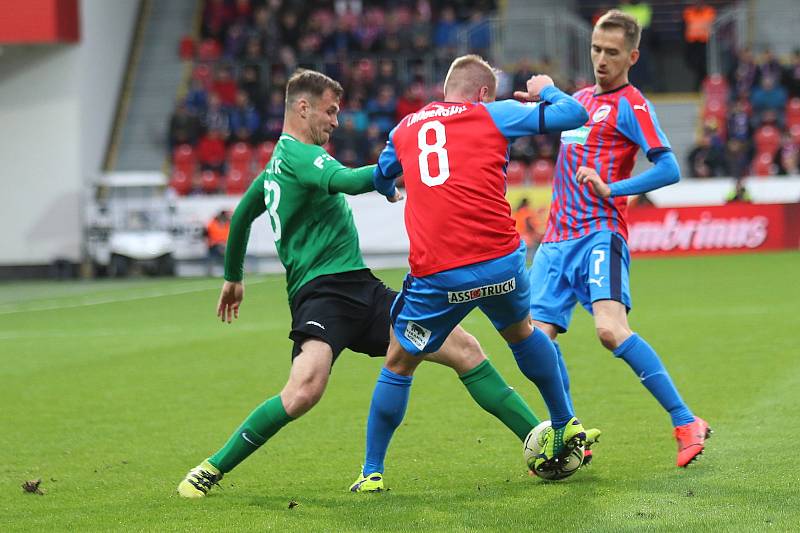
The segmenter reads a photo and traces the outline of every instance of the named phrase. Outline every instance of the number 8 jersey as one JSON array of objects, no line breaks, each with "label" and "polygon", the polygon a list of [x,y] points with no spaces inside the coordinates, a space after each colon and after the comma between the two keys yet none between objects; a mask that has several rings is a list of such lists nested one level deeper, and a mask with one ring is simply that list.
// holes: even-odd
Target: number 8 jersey
[{"label": "number 8 jersey", "polygon": [[493,259],[509,254],[519,247],[520,241],[505,193],[509,145],[517,137],[545,132],[548,127],[559,130],[582,124],[587,115],[584,109],[578,102],[554,87],[548,87],[542,92],[543,104],[525,104],[512,100],[487,103],[449,102],[435,102],[404,118],[390,133],[388,142],[378,161],[381,173],[390,178],[402,173],[407,193],[405,223],[410,242],[409,262],[412,275],[421,277],[463,266]]}]

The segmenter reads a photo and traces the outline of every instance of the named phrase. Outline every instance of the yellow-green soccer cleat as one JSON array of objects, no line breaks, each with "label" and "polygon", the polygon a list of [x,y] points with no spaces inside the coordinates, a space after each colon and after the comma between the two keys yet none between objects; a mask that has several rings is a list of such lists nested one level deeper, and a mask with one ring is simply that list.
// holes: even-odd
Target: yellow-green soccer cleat
[{"label": "yellow-green soccer cleat", "polygon": [[601,434],[600,430],[596,428],[586,429],[586,442],[584,450],[584,457],[582,462],[582,466],[587,466],[592,463],[594,457],[593,452],[591,448],[594,444],[599,442],[599,438]]},{"label": "yellow-green soccer cleat", "polygon": [[380,492],[384,490],[384,486],[382,474],[377,472],[367,475],[361,474],[357,479],[350,487],[350,492]]},{"label": "yellow-green soccer cleat", "polygon": [[223,474],[205,459],[201,464],[191,469],[177,487],[177,491],[180,496],[187,498],[204,498],[212,486],[217,484],[223,478]]},{"label": "yellow-green soccer cleat", "polygon": [[533,469],[537,473],[546,470],[559,469],[559,463],[567,458],[575,448],[585,445],[587,438],[586,432],[579,420],[574,417],[562,428],[554,429],[550,426],[540,435],[540,452],[534,460]]}]

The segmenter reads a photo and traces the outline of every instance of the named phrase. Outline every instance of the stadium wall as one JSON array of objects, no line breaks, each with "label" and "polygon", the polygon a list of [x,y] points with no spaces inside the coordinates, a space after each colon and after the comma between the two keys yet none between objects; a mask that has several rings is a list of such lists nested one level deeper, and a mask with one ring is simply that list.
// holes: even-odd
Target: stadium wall
[{"label": "stadium wall", "polygon": [[109,137],[139,6],[139,0],[122,0],[111,2],[100,0],[81,0],[79,7],[81,30],[79,43],[74,45],[46,44],[4,47],[0,60],[0,118],[3,141],[0,145],[0,160],[4,162],[0,174],[5,202],[0,214],[0,227],[4,228],[0,257],[0,268],[48,264],[58,259],[76,262],[81,259],[82,225],[80,205],[85,191],[85,184],[100,172]]}]

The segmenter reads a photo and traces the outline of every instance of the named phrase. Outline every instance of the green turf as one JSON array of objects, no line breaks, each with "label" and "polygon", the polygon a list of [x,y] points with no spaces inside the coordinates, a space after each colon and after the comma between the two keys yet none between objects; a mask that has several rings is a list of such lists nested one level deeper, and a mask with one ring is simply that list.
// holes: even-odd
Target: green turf
[{"label": "green turf", "polygon": [[[283,386],[289,365],[288,314],[282,277],[251,277],[239,322],[229,326],[214,321],[218,280],[184,280],[87,283],[22,283],[0,287],[0,531],[31,530],[292,530],[495,530],[606,531],[611,530],[752,531],[796,529],[800,517],[797,430],[800,377],[800,285],[797,281],[800,253],[634,261],[632,326],[658,349],[689,405],[717,431],[704,458],[687,470],[677,470],[669,420],[627,367],[599,347],[586,312],[577,310],[571,333],[562,338],[579,416],[605,431],[593,465],[565,482],[545,484],[524,473],[520,446],[511,433],[474,405],[451,371],[431,365],[422,367],[416,377],[407,418],[389,449],[387,483],[393,490],[379,495],[353,495],[346,492],[362,461],[364,424],[373,385],[382,361],[345,352],[337,364],[326,397],[309,415],[289,425],[260,451],[222,481],[223,488],[201,502],[178,499],[174,488],[187,470],[219,447],[250,409]],[[515,367],[511,355],[482,316],[473,314],[466,321],[508,380],[543,414],[543,403]],[[22,493],[21,483],[41,477],[45,496]],[[390,270],[379,274],[396,287],[403,273]]]}]

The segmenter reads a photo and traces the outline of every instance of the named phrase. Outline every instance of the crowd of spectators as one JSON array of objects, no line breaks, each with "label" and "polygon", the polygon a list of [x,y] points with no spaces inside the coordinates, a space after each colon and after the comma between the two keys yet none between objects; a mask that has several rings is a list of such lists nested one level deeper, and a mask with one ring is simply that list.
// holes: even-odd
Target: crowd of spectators
[{"label": "crowd of spectators", "polygon": [[[256,171],[266,163],[282,128],[286,79],[298,68],[314,68],[342,82],[345,92],[338,128],[326,148],[345,165],[360,165],[374,162],[386,142],[387,134],[400,118],[441,97],[441,81],[452,58],[466,46],[467,51],[488,55],[491,42],[489,18],[496,6],[493,0],[463,0],[451,2],[432,0],[371,1],[365,0],[294,1],[268,0],[207,0],[204,6],[200,35],[181,39],[180,56],[193,64],[189,89],[177,104],[169,123],[168,144],[173,163],[173,184],[179,192],[241,192]],[[540,146],[519,146],[520,156],[528,160],[540,150]],[[551,144],[544,151],[545,155],[553,152]],[[533,68],[525,63],[523,70]]]},{"label": "crowd of spectators", "polygon": [[749,174],[761,176],[800,174],[800,48],[782,62],[769,48],[757,55],[744,48],[737,55],[737,59],[727,76],[713,75],[706,79],[703,87],[704,95],[702,131],[698,143],[689,154],[690,174],[699,177],[731,176],[740,177]]}]

